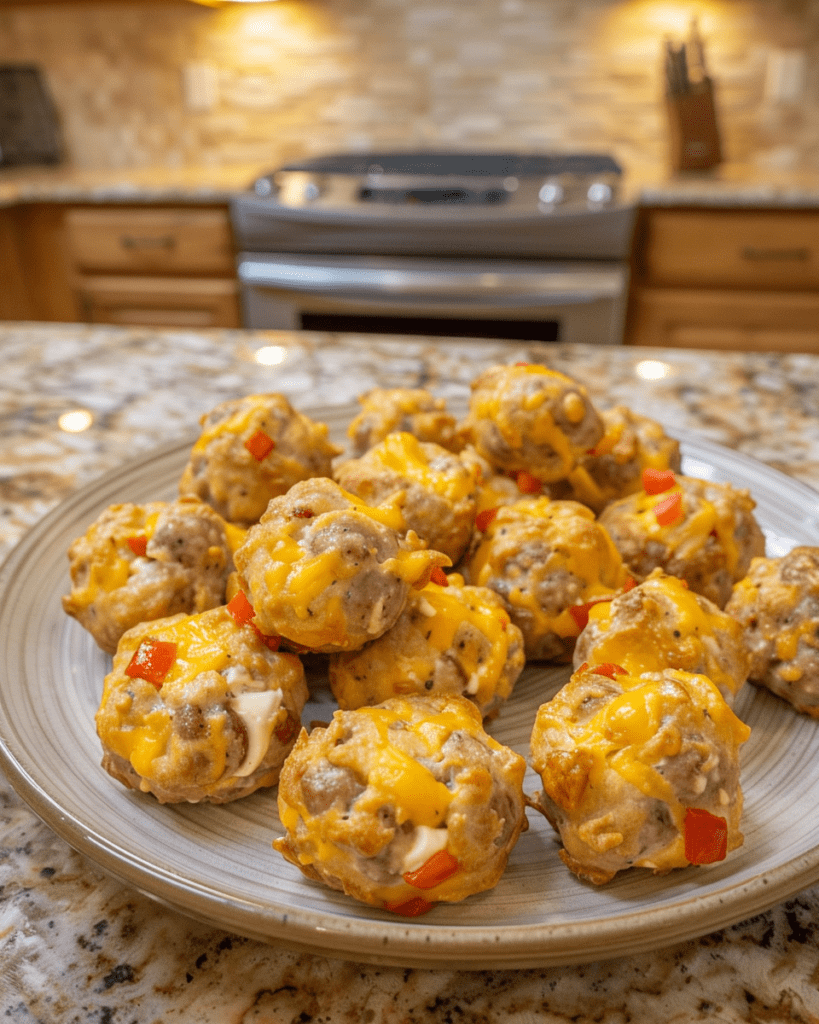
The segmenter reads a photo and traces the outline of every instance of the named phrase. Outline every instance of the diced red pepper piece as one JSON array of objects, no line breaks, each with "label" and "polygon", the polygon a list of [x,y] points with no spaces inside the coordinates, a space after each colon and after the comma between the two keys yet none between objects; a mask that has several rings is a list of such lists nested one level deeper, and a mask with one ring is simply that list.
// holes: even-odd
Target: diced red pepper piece
[{"label": "diced red pepper piece", "polygon": [[498,507],[494,507],[482,510],[477,514],[475,522],[476,527],[479,531],[484,532],[496,517],[499,511]]},{"label": "diced red pepper piece", "polygon": [[256,613],[247,597],[243,591],[239,590],[233,598],[227,604],[226,609],[240,627],[247,624],[254,618]]},{"label": "diced red pepper piece", "polygon": [[276,444],[274,440],[262,430],[257,430],[249,439],[244,442],[244,446],[257,461],[261,461],[275,448]]},{"label": "diced red pepper piece", "polygon": [[663,526],[670,524],[681,518],[682,512],[682,496],[681,492],[675,492],[657,503],[654,507],[654,512],[658,525]]},{"label": "diced red pepper piece", "polygon": [[579,631],[582,631],[588,623],[589,615],[589,610],[595,605],[599,603],[612,601],[613,595],[597,598],[583,604],[569,606],[569,611],[577,626]]},{"label": "diced red pepper piece", "polygon": [[152,638],[146,638],[140,644],[125,669],[125,674],[132,678],[140,678],[151,683],[160,689],[177,656],[177,643],[169,641],[164,641]]},{"label": "diced red pepper piece", "polygon": [[422,897],[418,896],[398,903],[385,903],[385,909],[402,916],[411,917],[419,916],[426,913],[433,908],[434,904],[428,901]]},{"label": "diced red pepper piece", "polygon": [[302,505],[294,507],[292,514],[294,517],[301,518],[312,518],[315,514],[313,510],[306,506],[300,506]]},{"label": "diced red pepper piece", "polygon": [[288,713],[284,721],[274,729],[274,734],[281,744],[287,744],[294,736],[298,727],[294,718]]},{"label": "diced red pepper piece", "polygon": [[692,864],[708,864],[720,861],[726,858],[728,832],[726,820],[712,814],[704,809],[688,807],[686,811],[684,823],[684,835],[685,857]]},{"label": "diced red pepper piece", "polygon": [[672,470],[668,469],[663,470],[649,467],[645,467],[642,472],[642,484],[645,492],[652,495],[662,493],[672,488],[676,482],[675,474]]},{"label": "diced red pepper piece", "polygon": [[542,489],[542,481],[526,470],[521,470],[516,473],[515,479],[518,489],[521,493],[530,494],[539,493]]},{"label": "diced red pepper piece", "polygon": [[148,539],[146,535],[142,535],[127,537],[127,542],[134,555],[138,557],[145,557],[146,555]]},{"label": "diced red pepper piece", "polygon": [[592,667],[592,671],[596,674],[605,676],[613,680],[618,675],[627,675],[628,673],[626,669],[619,665],[614,663],[602,663]]},{"label": "diced red pepper piece", "polygon": [[430,571],[430,581],[440,586],[444,587],[449,586],[449,581],[447,575],[440,566],[433,566]]},{"label": "diced red pepper piece", "polygon": [[621,589],[621,593],[626,593],[638,585],[633,577],[629,576],[626,580]]},{"label": "diced red pepper piece", "polygon": [[459,870],[459,864],[456,858],[446,849],[441,849],[435,853],[419,868],[414,871],[404,873],[403,878],[405,882],[415,888],[424,889],[430,889],[444,881]]}]

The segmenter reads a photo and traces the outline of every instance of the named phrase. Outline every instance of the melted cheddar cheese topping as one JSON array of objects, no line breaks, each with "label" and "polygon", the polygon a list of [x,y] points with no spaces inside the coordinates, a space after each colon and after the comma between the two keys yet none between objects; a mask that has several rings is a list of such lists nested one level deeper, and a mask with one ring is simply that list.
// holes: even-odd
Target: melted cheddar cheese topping
[{"label": "melted cheddar cheese topping", "polygon": [[206,427],[202,432],[193,447],[192,452],[198,454],[203,453],[216,438],[229,434],[240,435],[251,434],[255,428],[255,421],[267,413],[268,397],[263,395],[252,395],[244,398],[240,407],[224,420],[216,422]]},{"label": "melted cheddar cheese topping", "polygon": [[[539,364],[527,364],[521,366],[507,367],[504,376],[492,387],[477,388],[473,394],[470,406],[470,418],[491,421],[511,448],[520,449],[525,442],[551,448],[560,461],[561,469],[552,479],[558,479],[568,474],[575,462],[575,451],[567,436],[557,423],[549,405],[567,386],[573,389],[562,398],[562,413],[572,425],[581,422],[586,413],[585,390],[565,375]],[[517,381],[528,376],[537,377],[543,385],[521,395],[516,393]]]},{"label": "melted cheddar cheese topping", "polygon": [[[350,502],[351,508],[320,513],[308,519],[292,517],[284,524],[272,547],[266,535],[250,533],[243,547],[243,557],[247,565],[258,550],[264,550],[266,561],[262,575],[265,591],[263,601],[257,601],[252,582],[249,582],[250,595],[258,614],[262,606],[267,621],[287,623],[286,629],[281,629],[292,641],[312,647],[333,644],[344,648],[348,631],[345,607],[345,589],[343,583],[354,578],[361,569],[357,562],[345,557],[341,547],[332,547],[313,555],[303,547],[296,535],[304,529],[305,522],[310,522],[310,529],[329,527],[334,520],[364,517],[397,532],[403,527],[403,516],[397,503],[387,503],[373,508],[348,492],[340,489],[343,496]],[[440,553],[423,549],[415,550],[399,547],[395,555],[379,563],[379,569],[411,586],[422,580],[432,565],[450,565],[450,560]],[[316,621],[316,601],[321,598],[320,627]]]},{"label": "melted cheddar cheese topping", "polygon": [[[390,632],[362,650],[341,655],[333,662],[331,676],[334,693],[342,707],[355,708],[385,700],[399,694],[425,692],[424,684],[433,679],[440,656],[448,651],[466,678],[464,692],[482,709],[488,708],[496,696],[507,697],[512,680],[507,680],[507,689],[500,688],[508,656],[511,624],[508,613],[486,588],[465,587],[462,575],[451,573],[446,587],[432,582],[412,595],[404,615],[412,614],[416,632],[407,634],[397,625],[397,641]],[[457,646],[456,638],[464,625],[468,625],[487,642],[480,645],[464,632]]]},{"label": "melted cheddar cheese topping", "polygon": [[113,535],[102,535],[100,526],[93,524],[86,535],[94,553],[88,567],[88,574],[83,586],[72,588],[71,600],[76,609],[86,609],[103,594],[110,593],[126,585],[138,558],[128,544],[129,539],[143,534],[149,542],[154,533],[159,515],[165,503],[152,503],[149,507],[134,505],[127,519],[119,522]]},{"label": "melted cheddar cheese topping", "polygon": [[[204,738],[210,763],[208,782],[213,785],[223,778],[228,756],[228,706],[242,719],[248,742],[247,753],[235,774],[238,778],[252,774],[267,751],[274,728],[286,715],[280,688],[233,694],[228,677],[235,662],[230,652],[230,640],[240,628],[223,606],[208,612],[152,623],[129,632],[115,655],[113,671],[106,677],[102,701],[96,718],[98,734],[105,747],[126,760],[143,779],[167,778],[183,770],[191,755],[174,728],[174,712],[190,704],[213,709],[206,716],[207,729]],[[125,675],[123,671],[141,642],[148,637],[176,644],[176,657],[162,683],[158,696],[155,684]],[[278,657],[297,659],[284,653]]]},{"label": "melted cheddar cheese topping", "polygon": [[735,694],[744,681],[726,672],[713,652],[717,629],[731,633],[740,644],[741,628],[738,622],[717,609],[711,615],[701,604],[694,593],[677,577],[664,576],[641,584],[650,602],[653,588],[660,588],[663,599],[672,606],[670,620],[667,610],[658,605],[657,618],[641,616],[632,623],[612,630],[612,603],[607,601],[593,605],[588,612],[588,622],[599,630],[599,638],[587,652],[587,660],[594,664],[613,663],[621,666],[630,674],[635,676],[680,666],[674,661],[683,649],[689,658],[696,658],[703,667],[701,671],[724,693]]},{"label": "melted cheddar cheese topping", "polygon": [[538,713],[537,728],[543,730],[568,731],[577,750],[582,752],[588,771],[586,796],[593,799],[593,790],[603,786],[605,774],[612,769],[645,796],[658,799],[667,804],[679,834],[670,856],[672,861],[685,863],[683,844],[685,808],[670,783],[658,769],[659,762],[680,752],[682,739],[676,720],[687,711],[688,721],[703,721],[704,733],[708,732],[707,722],[713,723],[718,734],[729,747],[737,747],[748,739],[751,731],[730,709],[714,685],[707,677],[679,671],[668,674],[678,686],[670,686],[663,680],[646,680],[634,675],[617,675],[616,682],[624,690],[583,724],[567,720],[565,710],[556,701],[543,705]]},{"label": "melted cheddar cheese topping", "polygon": [[[633,514],[641,532],[647,539],[656,540],[677,553],[679,557],[686,559],[693,557],[703,548],[711,535],[716,536],[725,555],[727,569],[733,578],[739,561],[740,553],[733,533],[734,523],[719,514],[716,506],[705,498],[687,494],[678,481],[674,486],[658,495],[648,494],[642,491],[634,496]],[[681,494],[681,515],[665,525],[658,523],[655,507],[674,494]]]},{"label": "melted cheddar cheese topping", "polygon": [[[319,864],[342,877],[365,872],[360,859],[377,856],[397,837],[408,831],[412,840],[397,863],[390,861],[390,870],[395,872],[397,881],[380,883],[368,877],[368,902],[387,903],[419,894],[400,877],[406,872],[417,870],[435,853],[446,848],[448,839],[448,815],[459,790],[457,775],[449,786],[436,778],[424,762],[439,760],[441,748],[454,732],[478,736],[494,750],[503,749],[482,731],[479,712],[467,701],[455,699],[442,710],[429,709],[420,714],[410,701],[397,697],[382,705],[337,714],[321,747],[325,759],[334,767],[346,770],[365,787],[349,805],[342,801],[313,815],[301,797],[301,786],[279,788],[279,815],[288,834],[299,837],[296,858],[301,865]],[[424,894],[432,901],[461,887],[457,876]],[[358,717],[354,735],[340,742],[339,732],[344,736],[344,716],[354,714]],[[394,823],[382,829],[377,826],[385,809]],[[294,752],[296,758],[308,740],[303,732]],[[526,765],[522,758],[517,768],[521,783]],[[273,845],[280,849],[283,841],[277,840]]]},{"label": "melted cheddar cheese topping", "polygon": [[439,495],[452,502],[464,500],[472,494],[476,486],[475,474],[465,471],[466,467],[459,461],[453,463],[454,469],[444,470],[433,468],[421,442],[412,434],[404,432],[390,433],[380,444],[370,450],[366,459],[377,461],[387,469],[405,479],[417,484],[425,490]]},{"label": "melted cheddar cheese topping", "polygon": [[495,541],[507,531],[514,532],[516,523],[543,524],[533,539],[521,532],[521,544],[527,544],[534,539],[551,548],[549,559],[550,572],[566,571],[583,582],[576,604],[582,604],[611,595],[625,583],[628,573],[607,531],[596,523],[592,510],[573,502],[554,501],[542,496],[500,507],[497,515],[487,528],[470,561],[470,576],[479,586],[492,586],[492,579],[504,579],[508,574],[511,585],[504,595],[513,607],[527,610],[538,636],[550,632],[564,638],[576,637],[580,630],[576,619],[566,606],[552,614],[542,607],[531,581],[524,577],[519,585],[514,582],[522,573],[507,568],[508,552]]}]

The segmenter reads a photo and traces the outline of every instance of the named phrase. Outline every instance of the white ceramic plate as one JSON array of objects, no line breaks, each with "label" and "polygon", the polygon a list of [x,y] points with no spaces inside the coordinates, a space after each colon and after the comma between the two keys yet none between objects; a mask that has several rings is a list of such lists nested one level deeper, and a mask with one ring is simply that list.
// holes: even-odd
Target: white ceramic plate
[{"label": "white ceramic plate", "polygon": [[[366,907],[305,879],[270,847],[280,830],[273,790],[224,806],[160,806],[153,798],[124,789],[102,772],[93,719],[109,660],[61,607],[60,597],[69,590],[66,548],[109,503],[173,499],[189,442],[169,447],[125,465],[68,499],[31,530],[0,571],[0,763],[21,796],[62,838],[121,881],[190,916],[245,935],[347,959],[408,966],[517,967],[578,963],[650,950],[726,926],[769,907],[819,879],[819,723],[792,712],[785,703],[749,685],[740,696],[736,711],[753,729],[743,755],[744,846],[719,865],[682,870],[658,879],[643,870],[625,873],[600,889],[578,881],[561,865],[551,827],[536,813],[512,854],[506,874],[494,890],[408,921]],[[798,542],[819,545],[819,493],[747,457],[691,437],[683,441],[684,473],[749,488],[757,502],[757,517],[768,538],[768,554],[783,554]],[[568,669],[527,667],[512,697],[490,729],[497,738],[525,755],[536,708],[568,678]],[[328,423],[335,439],[341,439],[354,409],[334,407],[306,412]],[[322,679],[318,681],[304,721],[328,719],[334,706]],[[540,788],[531,770],[526,783],[528,793]]]}]

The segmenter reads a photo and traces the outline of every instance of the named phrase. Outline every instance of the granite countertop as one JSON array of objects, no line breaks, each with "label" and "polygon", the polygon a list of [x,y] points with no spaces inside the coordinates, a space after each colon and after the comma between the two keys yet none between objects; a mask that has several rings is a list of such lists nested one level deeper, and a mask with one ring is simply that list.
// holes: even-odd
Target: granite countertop
[{"label": "granite countertop", "polygon": [[[274,169],[278,164],[273,154],[268,165],[228,165],[180,167],[143,167],[112,170],[79,169],[69,166],[0,168],[0,207],[26,202],[134,203],[174,203],[189,204],[226,203],[233,196],[250,188],[257,177]],[[812,168],[773,169],[740,164],[728,163],[708,171],[673,174],[661,165],[631,165],[624,169],[623,193],[625,200],[644,206],[703,206],[801,208],[819,207],[819,174]]]},{"label": "granite countertop", "polygon": [[[0,1018],[13,1022],[120,1024],[185,1021],[225,1024],[361,1021],[412,1024],[433,1020],[480,1024],[519,1024],[638,1020],[643,1024],[697,1021],[760,1022],[819,1021],[819,888],[805,890],[778,906],[717,933],[649,953],[579,966],[479,971],[379,967],[278,948],[189,920],[104,875],[91,861],[73,851],[30,811],[0,774]],[[200,414],[225,398],[268,389],[285,392],[297,407],[345,403],[370,386],[424,386],[444,397],[463,396],[479,369],[492,363],[542,360],[582,381],[601,405],[621,402],[680,431],[690,431],[755,457],[819,489],[819,357],[504,343],[245,331],[203,333],[64,325],[0,324],[4,364],[0,390],[0,495],[0,553],[7,554],[33,523],[65,497],[137,454],[196,431]],[[58,417],[80,407],[93,413],[93,425],[79,434],[60,431]],[[267,345],[279,346],[277,365],[259,364],[253,353]]]}]

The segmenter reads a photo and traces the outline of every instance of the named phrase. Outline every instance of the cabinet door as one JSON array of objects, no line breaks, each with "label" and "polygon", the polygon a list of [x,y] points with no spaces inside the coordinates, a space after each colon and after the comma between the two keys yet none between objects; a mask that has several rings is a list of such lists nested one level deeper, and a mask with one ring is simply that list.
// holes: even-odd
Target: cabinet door
[{"label": "cabinet door", "polygon": [[14,209],[0,209],[0,320],[23,320],[32,318],[22,254],[22,240],[18,214]]},{"label": "cabinet door", "polygon": [[642,241],[637,255],[638,275],[647,285],[728,288],[758,288],[796,291],[819,288],[819,211],[651,210],[645,216],[644,227],[638,236]]},{"label": "cabinet door", "polygon": [[86,322],[126,325],[204,328],[213,327],[240,327],[237,287],[235,281],[222,279],[113,277],[83,277],[77,282],[83,318]]},{"label": "cabinet door", "polygon": [[634,297],[626,333],[626,344],[649,346],[750,351],[781,351],[819,353],[819,294],[771,292],[714,291],[652,288],[639,290]]},{"label": "cabinet door", "polygon": [[234,272],[232,239],[227,209],[106,207],[102,208],[74,207],[66,211],[65,230],[75,268],[82,272],[185,274],[230,274]]}]

